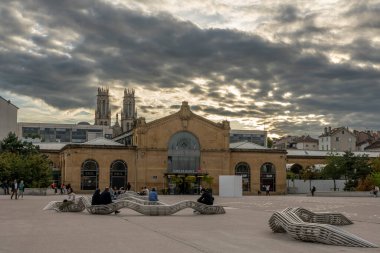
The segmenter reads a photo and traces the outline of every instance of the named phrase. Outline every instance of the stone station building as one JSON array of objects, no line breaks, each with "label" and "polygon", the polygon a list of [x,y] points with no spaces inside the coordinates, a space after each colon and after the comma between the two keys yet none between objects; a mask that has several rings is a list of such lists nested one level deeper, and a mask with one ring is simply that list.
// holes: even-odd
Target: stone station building
[{"label": "stone station building", "polygon": [[[286,194],[286,151],[269,149],[250,143],[229,143],[230,126],[228,121],[216,123],[206,119],[192,112],[187,102],[183,102],[180,110],[173,114],[147,123],[144,118],[137,118],[136,127],[125,133],[130,138],[129,145],[124,145],[114,141],[100,138],[85,143],[77,144],[48,143],[39,145],[41,150],[52,160],[57,182],[70,183],[76,192],[85,192],[108,186],[125,187],[128,181],[133,185],[132,190],[138,191],[144,186],[158,188],[160,192],[166,192],[172,194],[195,194],[199,192],[199,186],[211,187],[214,193],[218,194],[219,184],[219,175],[241,175],[243,180],[243,194],[248,195],[255,194],[264,189],[265,185],[269,185],[273,194]],[[214,178],[210,184],[209,178]]]}]

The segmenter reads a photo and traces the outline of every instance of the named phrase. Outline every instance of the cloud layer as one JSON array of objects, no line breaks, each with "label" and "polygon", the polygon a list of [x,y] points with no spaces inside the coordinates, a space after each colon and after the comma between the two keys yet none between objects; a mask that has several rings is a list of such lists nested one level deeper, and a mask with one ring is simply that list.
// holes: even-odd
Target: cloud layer
[{"label": "cloud layer", "polygon": [[345,1],[337,1],[333,4],[318,4],[310,2],[296,5],[291,1],[279,5],[271,2],[248,4],[239,1],[206,3],[199,1],[190,1],[179,8],[171,5],[169,1],[126,1],[114,2],[89,0],[75,1],[21,0],[0,4],[0,91],[36,99],[61,112],[72,112],[73,121],[87,116],[91,119],[98,85],[109,86],[113,92],[113,113],[120,107],[123,87],[133,87],[137,89],[139,115],[152,119],[171,113],[182,100],[188,100],[195,112],[214,120],[229,119],[236,128],[265,128],[276,134],[319,134],[325,124],[349,126],[355,128],[380,129],[378,105],[380,101],[380,53],[378,49],[380,45],[380,3],[375,1],[360,1],[349,4]]}]

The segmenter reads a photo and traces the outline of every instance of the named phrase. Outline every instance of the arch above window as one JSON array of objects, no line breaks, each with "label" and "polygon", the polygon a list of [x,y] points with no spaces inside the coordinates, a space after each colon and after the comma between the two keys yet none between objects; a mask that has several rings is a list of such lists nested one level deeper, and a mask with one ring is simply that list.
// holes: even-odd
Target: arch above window
[{"label": "arch above window", "polygon": [[261,167],[261,173],[268,174],[276,174],[276,170],[274,165],[273,164],[268,162],[269,163],[264,163]]}]

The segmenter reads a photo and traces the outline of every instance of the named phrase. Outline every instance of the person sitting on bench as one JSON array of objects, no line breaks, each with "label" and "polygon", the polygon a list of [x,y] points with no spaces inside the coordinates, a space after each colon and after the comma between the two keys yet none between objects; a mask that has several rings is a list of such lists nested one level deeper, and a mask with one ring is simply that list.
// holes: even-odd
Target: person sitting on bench
[{"label": "person sitting on bench", "polygon": [[200,198],[198,198],[197,202],[202,203],[208,205],[213,205],[213,203],[214,199],[209,191],[203,188],[202,187],[201,194],[202,194]]}]

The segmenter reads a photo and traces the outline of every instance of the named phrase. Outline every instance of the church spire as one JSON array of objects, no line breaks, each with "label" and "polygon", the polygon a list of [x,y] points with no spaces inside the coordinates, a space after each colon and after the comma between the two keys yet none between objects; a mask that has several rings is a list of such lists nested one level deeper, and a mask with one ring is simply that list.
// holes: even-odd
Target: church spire
[{"label": "church spire", "polygon": [[111,122],[111,111],[109,101],[109,89],[107,88],[100,87],[98,88],[97,101],[97,105],[95,113],[95,125],[103,125],[110,126]]},{"label": "church spire", "polygon": [[125,132],[130,130],[135,127],[134,126],[136,118],[137,118],[137,114],[135,106],[135,90],[133,89],[124,89],[123,108],[122,107],[121,120],[121,125],[123,132]]}]

